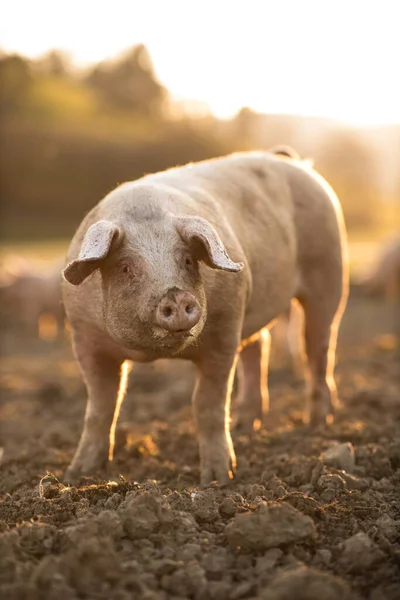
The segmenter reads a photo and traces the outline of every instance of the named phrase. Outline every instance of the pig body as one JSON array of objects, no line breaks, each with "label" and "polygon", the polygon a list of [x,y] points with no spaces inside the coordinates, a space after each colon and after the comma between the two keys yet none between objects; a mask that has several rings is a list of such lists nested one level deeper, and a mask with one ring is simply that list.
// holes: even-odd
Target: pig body
[{"label": "pig body", "polygon": [[280,315],[289,309],[292,298],[297,298],[304,310],[306,351],[310,368],[309,417],[311,424],[323,423],[333,411],[336,395],[333,373],[337,331],[347,293],[347,259],[345,231],[339,202],[333,192],[320,176],[297,160],[264,152],[238,154],[173,169],[124,184],[112,192],[87,215],[71,243],[64,272],[63,294],[68,319],[71,325],[76,356],[80,363],[89,394],[83,433],[77,451],[65,477],[69,480],[102,467],[112,453],[113,433],[124,390],[120,382],[121,365],[127,359],[142,362],[175,357],[191,360],[197,366],[198,376],[193,398],[194,414],[198,432],[202,483],[215,479],[222,483],[228,482],[235,468],[235,456],[229,429],[231,389],[239,351],[243,366],[243,389],[248,423],[254,422],[267,408],[266,376],[269,343],[264,343],[261,363],[257,339],[267,339],[266,328]]}]

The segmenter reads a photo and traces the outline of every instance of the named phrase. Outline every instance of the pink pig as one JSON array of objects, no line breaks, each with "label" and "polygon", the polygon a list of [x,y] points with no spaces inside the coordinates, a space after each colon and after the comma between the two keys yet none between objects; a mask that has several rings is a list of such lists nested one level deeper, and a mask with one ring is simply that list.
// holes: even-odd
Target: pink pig
[{"label": "pink pig", "polygon": [[348,285],[346,234],[340,205],[332,189],[309,165],[289,156],[290,151],[240,153],[160,172],[120,186],[109,194],[86,216],[71,243],[64,273],[63,294],[68,319],[72,328],[74,349],[88,389],[88,400],[82,437],[65,479],[69,481],[102,468],[112,454],[115,424],[126,385],[126,371],[121,380],[121,368],[125,360],[145,362],[163,358],[181,358],[193,361],[197,368],[198,377],[193,396],[194,413],[198,434],[202,484],[215,480],[224,485],[233,477],[236,461],[230,431],[230,403],[232,384],[239,354],[243,367],[244,389],[252,398],[248,408],[248,421],[252,423],[267,405],[260,384],[260,349],[258,340],[263,330],[290,307],[292,298],[297,298],[304,310],[306,351],[310,371],[308,417],[312,425],[323,424],[333,411],[336,400],[336,389],[333,376],[338,326],[346,303]]}]

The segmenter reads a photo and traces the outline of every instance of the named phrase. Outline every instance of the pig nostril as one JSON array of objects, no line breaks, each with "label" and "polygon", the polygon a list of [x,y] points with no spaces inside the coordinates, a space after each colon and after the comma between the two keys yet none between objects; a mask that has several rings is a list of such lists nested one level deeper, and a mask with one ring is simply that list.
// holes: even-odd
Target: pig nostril
[{"label": "pig nostril", "polygon": [[164,307],[163,313],[166,318],[169,318],[172,314],[172,309],[170,307],[166,307],[165,309]]},{"label": "pig nostril", "polygon": [[194,305],[192,304],[188,304],[185,309],[187,314],[190,315],[193,313],[194,309]]}]

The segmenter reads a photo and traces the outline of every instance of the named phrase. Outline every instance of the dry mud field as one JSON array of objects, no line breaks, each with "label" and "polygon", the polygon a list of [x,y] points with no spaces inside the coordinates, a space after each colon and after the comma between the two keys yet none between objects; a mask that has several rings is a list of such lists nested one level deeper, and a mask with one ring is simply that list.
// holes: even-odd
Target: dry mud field
[{"label": "dry mud field", "polygon": [[[67,342],[51,344],[29,338],[3,323],[3,354],[0,373],[1,403],[0,524],[0,597],[10,600],[102,599],[106,600],[157,599],[235,600],[245,598],[272,600],[344,600],[349,599],[394,600],[400,597],[400,350],[390,334],[389,308],[375,302],[351,298],[341,331],[336,374],[342,405],[334,423],[324,430],[310,431],[301,423],[305,389],[277,359],[270,374],[271,410],[264,426],[251,438],[233,431],[239,471],[231,487],[200,489],[197,446],[189,401],[194,377],[192,366],[179,362],[162,362],[148,366],[134,366],[129,392],[120,417],[115,458],[107,473],[82,481],[80,487],[65,487],[59,482],[79,440],[85,405],[85,393]],[[337,461],[322,456],[334,444],[352,444],[344,447]]]}]

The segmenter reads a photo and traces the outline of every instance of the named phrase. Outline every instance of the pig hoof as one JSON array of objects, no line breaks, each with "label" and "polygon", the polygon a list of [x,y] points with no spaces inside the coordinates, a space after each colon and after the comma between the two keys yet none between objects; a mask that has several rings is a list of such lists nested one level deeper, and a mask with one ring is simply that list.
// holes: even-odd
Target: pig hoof
[{"label": "pig hoof", "polygon": [[70,467],[68,467],[64,475],[63,479],[63,483],[65,484],[76,485],[80,480],[83,474],[79,471]]},{"label": "pig hoof", "polygon": [[312,428],[322,427],[333,422],[334,417],[332,409],[327,411],[322,409],[314,409],[310,413],[307,420],[308,425]]},{"label": "pig hoof", "polygon": [[264,421],[259,418],[254,419],[248,422],[240,422],[236,427],[236,434],[248,436],[249,438],[253,438],[260,430],[264,425]]},{"label": "pig hoof", "polygon": [[232,481],[234,477],[234,473],[230,471],[226,473],[220,473],[219,476],[213,472],[206,472],[202,474],[201,479],[201,486],[208,487],[215,482],[221,487],[228,486]]},{"label": "pig hoof", "polygon": [[235,477],[236,463],[234,459],[230,456],[229,463],[229,469],[221,465],[210,466],[202,469],[201,478],[201,486],[207,486],[213,482],[217,482],[221,487],[229,485]]},{"label": "pig hoof", "polygon": [[73,466],[69,466],[67,469],[63,478],[63,483],[66,484],[75,485],[79,483],[84,477],[94,477],[96,476],[103,470],[94,468],[92,469],[81,468]]},{"label": "pig hoof", "polygon": [[322,393],[314,395],[309,401],[308,408],[308,417],[306,421],[310,427],[317,427],[324,426],[333,422],[335,412],[336,412],[340,405],[338,398],[336,389],[331,389],[326,385],[322,392]]},{"label": "pig hoof", "polygon": [[259,429],[262,421],[258,416],[254,417],[254,415],[244,413],[239,415],[235,428],[238,433],[246,435],[251,435]]}]

